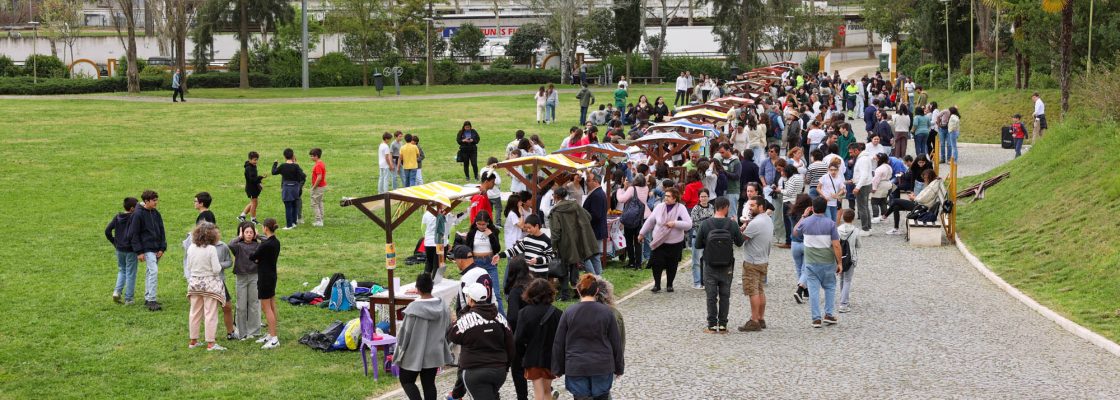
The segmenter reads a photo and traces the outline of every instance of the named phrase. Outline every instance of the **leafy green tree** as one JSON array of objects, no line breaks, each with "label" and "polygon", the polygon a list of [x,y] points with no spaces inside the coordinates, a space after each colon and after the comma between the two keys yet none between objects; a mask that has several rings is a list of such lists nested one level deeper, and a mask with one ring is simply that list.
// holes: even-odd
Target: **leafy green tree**
[{"label": "leafy green tree", "polygon": [[581,35],[583,38],[583,44],[590,54],[598,58],[602,58],[618,52],[618,48],[616,44],[616,28],[614,16],[610,10],[606,9],[594,9],[586,19],[581,22]]},{"label": "leafy green tree", "polygon": [[748,66],[757,63],[757,52],[761,44],[765,25],[778,19],[764,12],[765,5],[760,0],[702,0],[702,4],[711,4],[713,12],[712,22],[713,30],[720,42],[720,49],[722,53],[735,56],[740,66]]},{"label": "leafy green tree", "polygon": [[353,59],[362,61],[362,86],[368,86],[369,68],[370,61],[374,56],[387,53],[392,50],[391,36],[387,34],[385,28],[388,24],[385,3],[379,0],[329,0],[332,8],[328,13],[325,21],[329,30],[343,35],[343,41],[346,53]]},{"label": "leafy green tree", "polygon": [[897,40],[906,27],[914,6],[914,0],[863,0],[863,8],[864,24],[869,29],[880,34],[884,38],[892,41]]},{"label": "leafy green tree", "polygon": [[487,39],[481,29],[471,23],[462,24],[450,39],[450,47],[453,54],[462,57],[466,57],[472,60],[476,60],[482,48],[486,43]]},{"label": "leafy green tree", "polygon": [[[249,62],[250,23],[256,24],[262,28],[262,33],[276,29],[277,25],[292,21],[296,12],[291,4],[283,0],[208,0],[198,8],[196,25],[191,35],[196,38],[196,47],[194,51],[196,55],[206,50],[198,47],[197,43],[206,43],[209,47],[213,41],[212,35],[217,29],[232,26],[238,27],[236,34],[240,43],[238,64],[240,75],[240,88],[245,89],[249,88],[248,68]],[[184,15],[182,25],[186,24]],[[185,29],[183,35],[184,39],[186,35]]]},{"label": "leafy green tree", "polygon": [[641,25],[640,21],[642,16],[641,2],[638,0],[614,0],[614,19],[613,24],[615,40],[619,50],[625,53],[626,66],[625,70],[627,76],[631,76],[631,55],[641,41],[642,37]]},{"label": "leafy green tree", "polygon": [[548,36],[548,32],[544,25],[536,23],[525,23],[511,37],[506,52],[507,56],[513,58],[515,62],[522,63],[529,63],[538,48],[546,44]]}]

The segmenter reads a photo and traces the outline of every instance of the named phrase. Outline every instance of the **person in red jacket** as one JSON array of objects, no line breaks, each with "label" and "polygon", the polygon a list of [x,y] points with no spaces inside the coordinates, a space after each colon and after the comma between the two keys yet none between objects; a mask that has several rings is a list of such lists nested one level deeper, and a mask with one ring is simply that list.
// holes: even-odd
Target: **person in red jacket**
[{"label": "person in red jacket", "polygon": [[699,195],[700,191],[703,187],[698,170],[695,170],[688,173],[687,178],[687,184],[685,185],[681,200],[689,210],[696,206],[699,201]]},{"label": "person in red jacket", "polygon": [[489,190],[493,188],[495,184],[496,173],[485,172],[480,176],[481,180],[479,186],[479,194],[472,196],[469,211],[469,218],[472,225],[478,212],[483,210],[487,211],[488,215],[493,215],[492,205],[487,194]]},{"label": "person in red jacket", "polygon": [[1021,122],[1022,114],[1016,114],[1012,116],[1011,132],[1014,144],[1015,154],[1016,158],[1020,156],[1023,142],[1026,137],[1026,130],[1025,125]]}]

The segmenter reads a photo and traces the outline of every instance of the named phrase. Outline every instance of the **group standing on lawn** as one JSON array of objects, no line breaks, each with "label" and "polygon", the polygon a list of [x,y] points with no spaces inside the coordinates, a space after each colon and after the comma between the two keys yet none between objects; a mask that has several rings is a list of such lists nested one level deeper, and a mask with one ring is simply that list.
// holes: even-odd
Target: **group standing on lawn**
[{"label": "group standing on lawn", "polygon": [[[465,180],[480,183],[467,213],[455,213],[445,207],[424,212],[425,244],[430,262],[416,282],[421,298],[405,308],[396,361],[409,399],[433,398],[435,370],[451,362],[448,343],[460,344],[458,381],[449,398],[493,399],[511,371],[518,398],[527,398],[530,385],[537,400],[555,397],[550,381],[566,374],[565,387],[578,398],[606,398],[614,379],[624,373],[624,326],[602,273],[602,257],[615,256],[631,269],[652,268],[653,292],[672,292],[684,248],[692,250],[693,288],[706,290],[705,333],[728,334],[730,287],[738,264],[750,308],[738,332],[758,332],[767,329],[765,288],[772,247],[789,248],[795,266],[794,301],[809,303],[812,328],[839,324],[837,313],[849,313],[853,274],[859,262],[860,237],[870,235],[872,225],[894,217],[894,228],[886,232],[897,235],[901,211],[936,212],[947,196],[944,182],[931,170],[933,146],[939,144],[940,163],[959,158],[956,149],[961,117],[956,106],[942,111],[917,85],[912,95],[907,77],[892,83],[879,76],[842,80],[836,76],[786,74],[757,104],[732,106],[728,122],[705,148],[709,154],[691,150],[656,164],[640,151],[583,172],[559,173],[549,186],[534,194],[509,173],[510,195],[503,211],[497,157],[491,157],[480,172],[477,163],[480,134],[467,120],[455,136]],[[198,216],[184,243],[184,273],[190,305],[188,348],[225,349],[215,341],[220,307],[229,339],[257,339],[264,349],[279,347],[275,296],[280,249],[276,219],[256,220],[265,177],[257,171],[260,155],[253,150],[244,164],[245,192],[249,200],[240,215],[236,238],[225,244],[210,206],[214,199],[205,191],[194,196]],[[116,250],[118,273],[113,300],[132,305],[139,261],[146,263],[145,306],[154,312],[162,308],[157,296],[159,262],[168,248],[156,191],[124,199],[122,212],[111,220],[104,233]],[[595,98],[585,84],[578,95],[581,125],[572,128],[559,149],[600,143],[599,126],[603,127],[602,143],[619,143],[645,136],[651,124],[672,115],[662,98],[628,103],[630,85],[623,79],[614,93],[614,103],[586,115]],[[423,184],[423,152],[417,135],[384,132],[377,154],[379,192]],[[281,176],[280,191],[285,210],[284,230],[301,226],[303,190],[309,180],[291,148],[283,150],[284,162],[275,161],[270,174]],[[463,277],[455,308],[430,294],[436,268],[434,245],[457,243],[451,253]],[[677,104],[695,104],[727,93],[717,79],[702,76],[694,87],[690,72],[677,79]],[[327,183],[322,149],[313,148],[310,187],[315,226],[323,226],[323,198]],[[518,131],[502,158],[548,154],[539,136]],[[556,88],[550,85],[537,93],[538,123],[556,122]],[[1027,129],[1018,114],[1012,120],[1017,156]],[[1046,128],[1043,102],[1035,95],[1035,135]],[[865,142],[858,142],[848,121],[863,118],[868,132]],[[449,237],[463,218],[471,223],[460,243]],[[618,234],[617,252],[603,255],[602,243]],[[234,268],[235,292],[227,290],[224,270]],[[579,299],[563,313],[552,304],[555,300]],[[608,231],[608,214],[619,216],[619,232]],[[614,190],[602,189],[609,168]],[[502,257],[508,260],[504,276],[498,267]],[[262,312],[268,332],[261,332]]]}]

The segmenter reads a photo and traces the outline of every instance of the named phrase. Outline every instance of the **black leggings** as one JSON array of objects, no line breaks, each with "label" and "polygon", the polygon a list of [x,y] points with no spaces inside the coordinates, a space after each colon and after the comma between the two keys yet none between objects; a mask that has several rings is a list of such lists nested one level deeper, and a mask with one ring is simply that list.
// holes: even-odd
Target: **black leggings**
[{"label": "black leggings", "polygon": [[[400,369],[400,381],[402,388],[410,400],[437,400],[437,391],[435,381],[438,368],[429,368],[418,371],[411,371],[404,369]],[[423,395],[421,398],[421,392],[415,382],[418,376],[423,387]]]},{"label": "black leggings", "polygon": [[884,215],[885,216],[893,213],[894,225],[895,230],[899,228],[900,218],[900,211],[913,211],[916,205],[916,203],[910,200],[898,199],[892,199],[889,207]]},{"label": "black leggings", "polygon": [[624,227],[624,238],[626,243],[626,247],[625,251],[631,268],[637,269],[641,269],[642,258],[643,254],[642,249],[642,245],[637,239],[641,228],[634,228]]},{"label": "black leggings", "polygon": [[462,373],[464,383],[468,394],[475,400],[495,400],[499,399],[499,392],[506,379],[507,373],[507,368],[474,368],[465,370]]},{"label": "black leggings", "polygon": [[474,175],[476,180],[479,179],[478,173],[477,156],[477,150],[473,151],[462,151],[464,173],[467,180],[470,180],[470,172],[473,168]]},{"label": "black leggings", "polygon": [[678,265],[681,260],[684,241],[672,244],[664,243],[652,250],[649,263],[651,267],[655,284],[654,288],[661,288],[661,279],[662,271],[664,271],[666,276],[666,287],[672,289]]},{"label": "black leggings", "polygon": [[434,277],[432,274],[438,269],[439,262],[437,252],[435,246],[425,246],[425,266],[424,273]]},{"label": "black leggings", "polygon": [[885,218],[886,214],[888,198],[884,197],[882,198],[871,198],[870,200],[873,217],[881,217]]}]

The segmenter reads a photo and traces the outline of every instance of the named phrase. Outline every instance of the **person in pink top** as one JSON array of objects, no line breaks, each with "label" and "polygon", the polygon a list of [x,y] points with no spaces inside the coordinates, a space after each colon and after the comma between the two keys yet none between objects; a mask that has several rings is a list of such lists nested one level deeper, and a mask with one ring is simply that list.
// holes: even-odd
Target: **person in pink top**
[{"label": "person in pink top", "polygon": [[[643,210],[643,219],[648,218],[650,214],[650,210],[647,205],[650,190],[647,186],[645,176],[636,173],[634,177],[621,188],[617,190],[615,195],[620,208],[625,212],[625,206],[632,198],[636,197]],[[623,223],[626,255],[629,261],[628,266],[634,269],[641,269],[642,265],[642,249],[641,242],[637,241],[641,225],[633,226],[629,226]]]},{"label": "person in pink top", "polygon": [[674,292],[673,285],[678,263],[680,263],[686,237],[685,232],[692,227],[692,220],[686,207],[679,202],[681,194],[678,189],[671,187],[665,190],[664,200],[655,207],[645,221],[639,233],[638,241],[644,240],[644,235],[652,231],[652,239],[650,246],[652,250],[649,263],[652,268],[655,286],[651,289],[654,294],[661,291],[661,274],[663,269],[666,274],[666,292]]}]

